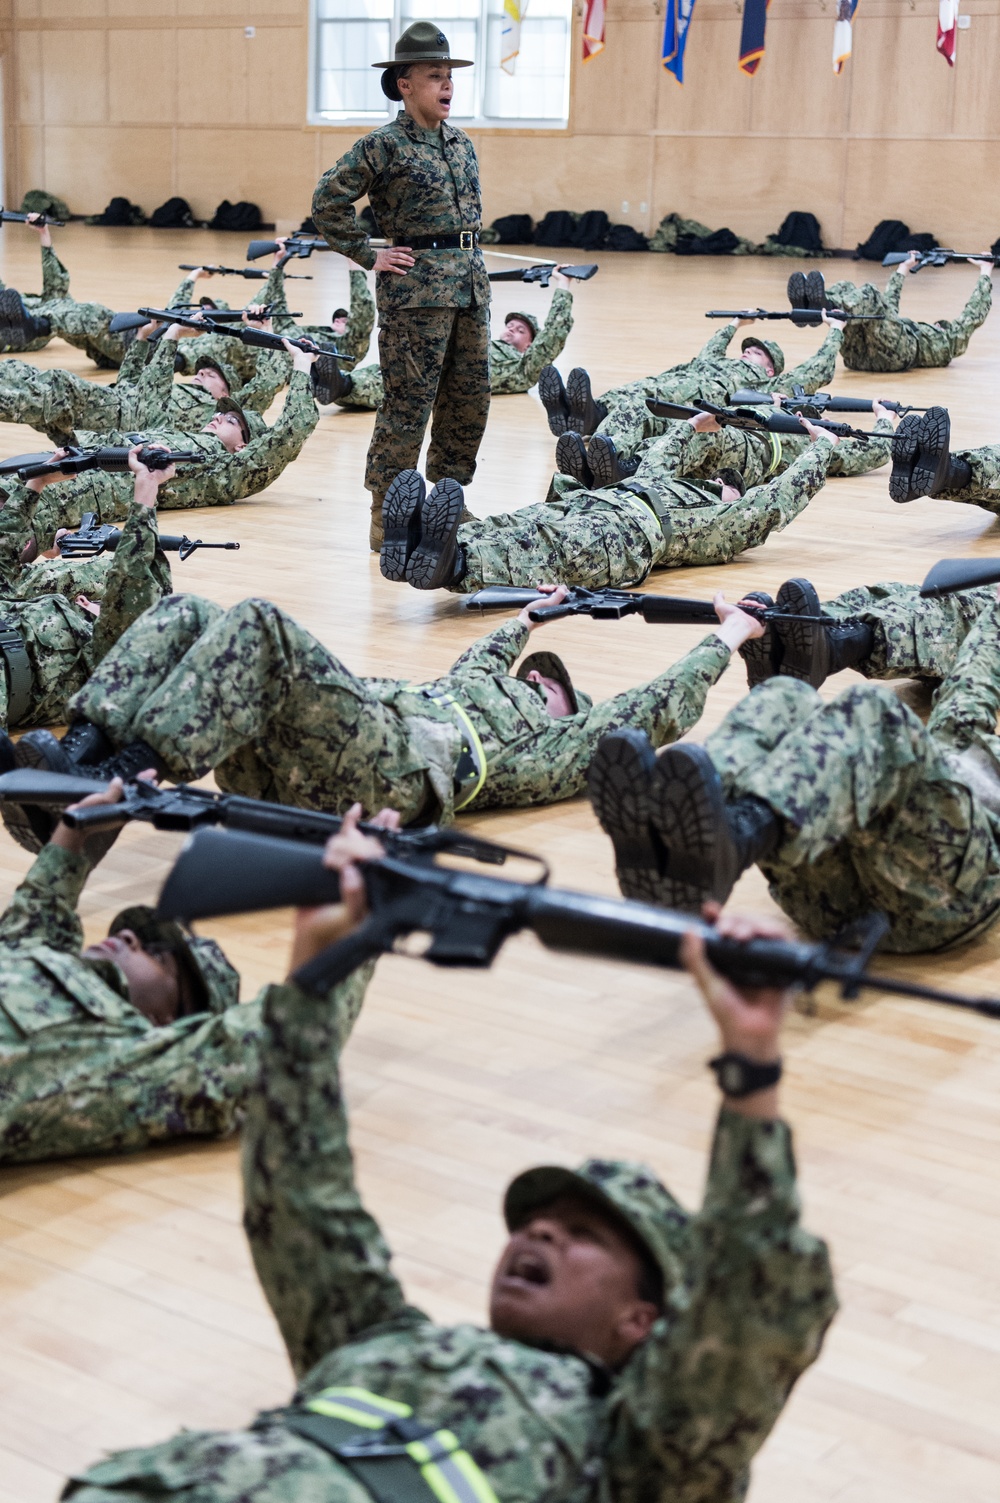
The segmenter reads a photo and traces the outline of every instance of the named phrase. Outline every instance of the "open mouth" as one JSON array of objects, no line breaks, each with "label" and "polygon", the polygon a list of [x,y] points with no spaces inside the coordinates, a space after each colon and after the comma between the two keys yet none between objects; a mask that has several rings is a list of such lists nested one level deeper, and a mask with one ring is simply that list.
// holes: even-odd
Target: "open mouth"
[{"label": "open mouth", "polygon": [[545,1259],[540,1253],[527,1249],[516,1252],[510,1261],[505,1275],[506,1279],[539,1287],[548,1285],[551,1280],[551,1272]]}]

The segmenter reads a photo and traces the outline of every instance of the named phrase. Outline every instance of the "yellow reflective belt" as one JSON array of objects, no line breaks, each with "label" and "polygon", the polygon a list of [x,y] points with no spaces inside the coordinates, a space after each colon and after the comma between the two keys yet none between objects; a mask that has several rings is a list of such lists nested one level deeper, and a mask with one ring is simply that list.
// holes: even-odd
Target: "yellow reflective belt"
[{"label": "yellow reflective belt", "polygon": [[358,1388],[347,1387],[324,1389],[304,1406],[314,1412],[356,1423],[364,1428],[379,1429],[391,1418],[409,1418],[413,1410],[405,1404],[385,1399]]},{"label": "yellow reflective belt", "polygon": [[771,462],[766,474],[766,478],[775,474],[782,458],[782,447],[780,438],[775,434],[769,432],[768,437],[770,442],[771,454]]},{"label": "yellow reflective belt", "polygon": [[486,780],[488,768],[486,755],[480,738],[467,713],[448,691],[426,690],[427,696],[432,702],[448,708],[453,711],[459,720],[468,738],[469,748],[475,763],[476,777],[470,789],[463,789],[460,798],[455,801],[454,808],[457,813],[469,804],[478,796]]}]

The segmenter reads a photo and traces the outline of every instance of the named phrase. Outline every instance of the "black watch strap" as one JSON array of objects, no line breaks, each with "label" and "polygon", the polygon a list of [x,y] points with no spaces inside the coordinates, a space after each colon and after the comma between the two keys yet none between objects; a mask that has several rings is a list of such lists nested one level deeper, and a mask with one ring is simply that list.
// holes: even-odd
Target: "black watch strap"
[{"label": "black watch strap", "polygon": [[739,1099],[774,1086],[780,1080],[782,1073],[782,1063],[780,1059],[769,1063],[761,1063],[737,1052],[727,1052],[709,1060],[709,1066],[715,1074],[720,1088],[725,1096]]}]

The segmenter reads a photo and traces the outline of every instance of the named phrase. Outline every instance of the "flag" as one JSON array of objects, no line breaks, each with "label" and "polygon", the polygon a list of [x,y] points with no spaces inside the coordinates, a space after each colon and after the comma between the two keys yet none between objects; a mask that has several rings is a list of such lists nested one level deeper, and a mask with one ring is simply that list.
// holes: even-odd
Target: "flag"
[{"label": "flag", "polygon": [[956,52],[957,38],[958,0],[939,0],[939,7],[936,48],[950,66],[954,66]]},{"label": "flag", "polygon": [[755,74],[765,53],[765,33],[767,12],[769,0],[744,0],[743,20],[740,47],[739,66],[742,71],[751,76]]},{"label": "flag", "polygon": [[605,0],[586,0],[583,27],[583,62],[589,61],[605,49]]},{"label": "flag", "polygon": [[664,68],[674,74],[678,83],[683,83],[684,57],[688,31],[692,18],[695,0],[666,0],[666,12],[662,51],[662,60]]},{"label": "flag", "polygon": [[833,72],[839,75],[842,71],[844,63],[852,56],[852,20],[857,7],[858,0],[839,0],[837,18],[835,25],[833,48]]},{"label": "flag", "polygon": [[500,67],[511,76],[515,73],[515,63],[519,53],[521,25],[527,8],[528,0],[503,0],[501,26]]}]

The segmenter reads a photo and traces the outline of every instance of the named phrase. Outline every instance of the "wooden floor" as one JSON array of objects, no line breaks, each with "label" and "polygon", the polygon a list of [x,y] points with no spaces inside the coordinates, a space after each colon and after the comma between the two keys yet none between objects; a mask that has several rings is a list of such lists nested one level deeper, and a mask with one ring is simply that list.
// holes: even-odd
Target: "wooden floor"
[{"label": "wooden floor", "polygon": [[[843,1307],[819,1362],[803,1381],[755,1467],[752,1503],[995,1503],[1000,1493],[1000,1025],[941,1008],[872,996],[848,1005],[826,997],[791,1021],[785,1106],[795,1129],[808,1224],[831,1239]],[[363,1193],[385,1226],[410,1297],[442,1321],[482,1320],[488,1271],[503,1237],[498,1205],[507,1178],[528,1163],[600,1153],[645,1158],[689,1204],[699,1198],[716,1093],[704,1066],[713,1037],[686,978],[552,956],[527,939],[510,943],[491,973],[447,973],[395,957],[382,963],[345,1060]],[[109,1450],[161,1439],[178,1427],[237,1426],[290,1394],[290,1371],[242,1242],[237,1145],[229,1141],[115,1159],[41,1165],[0,1175],[0,1503],[50,1503],[67,1473]],[[384,582],[366,548],[368,497],[360,485],[372,418],[343,412],[323,418],[301,457],[265,495],[238,507],[183,515],[184,528],[209,540],[239,539],[240,553],[204,553],[174,567],[178,586],[229,604],[258,593],[289,609],[358,672],[426,679],[445,669],[479,631],[449,595],[424,596]],[[885,474],[832,482],[788,530],[728,569],[679,571],[650,581],[666,593],[740,592],[806,573],[825,598],[848,586],[887,578],[917,581],[940,556],[1000,554],[1000,531],[986,512],[923,499],[903,509],[888,500]],[[597,390],[688,358],[707,338],[706,306],[785,305],[786,261],[610,255],[576,297],[577,323],[559,367],[588,366]],[[242,240],[196,232],[110,231],[73,226],[59,235],[75,294],[122,308],[168,296],[181,260],[241,261]],[[947,403],[960,444],[999,438],[1000,324],[994,317],[952,370],[880,379],[838,374],[839,390]],[[548,627],[545,644],[563,653],[578,681],[600,698],[652,676],[699,639],[698,631],[582,621]],[[542,499],[554,445],[534,395],[496,400],[469,503],[482,515]],[[615,892],[608,845],[581,799],[552,808],[477,818],[472,828],[546,852],[558,884]],[[178,840],[134,826],[91,878],[82,908],[94,937],[125,901],[154,898]],[[288,922],[260,916],[211,925],[244,975],[244,997],[284,970]],[[1000,933],[945,960],[900,962],[901,973],[1000,995]],[[925,272],[906,288],[905,310],[931,319],[956,313],[974,281],[970,269]],[[329,254],[306,264],[315,281],[294,283],[293,305],[315,319],[347,299],[347,263]],[[7,226],[0,247],[0,276],[26,291],[39,287],[34,237]],[[738,663],[714,690],[694,739],[702,739],[746,689]],[[0,900],[7,900],[28,859],[0,833]],[[544,311],[547,293],[501,286],[495,323],[511,306]],[[760,912],[772,906],[756,871],[741,880],[734,903]],[[56,342],[34,359],[92,375],[83,355]],[[777,326],[791,363],[816,347],[815,332]],[[3,455],[39,447],[32,431],[0,424]],[[245,284],[226,281],[224,293],[239,302]]]}]

